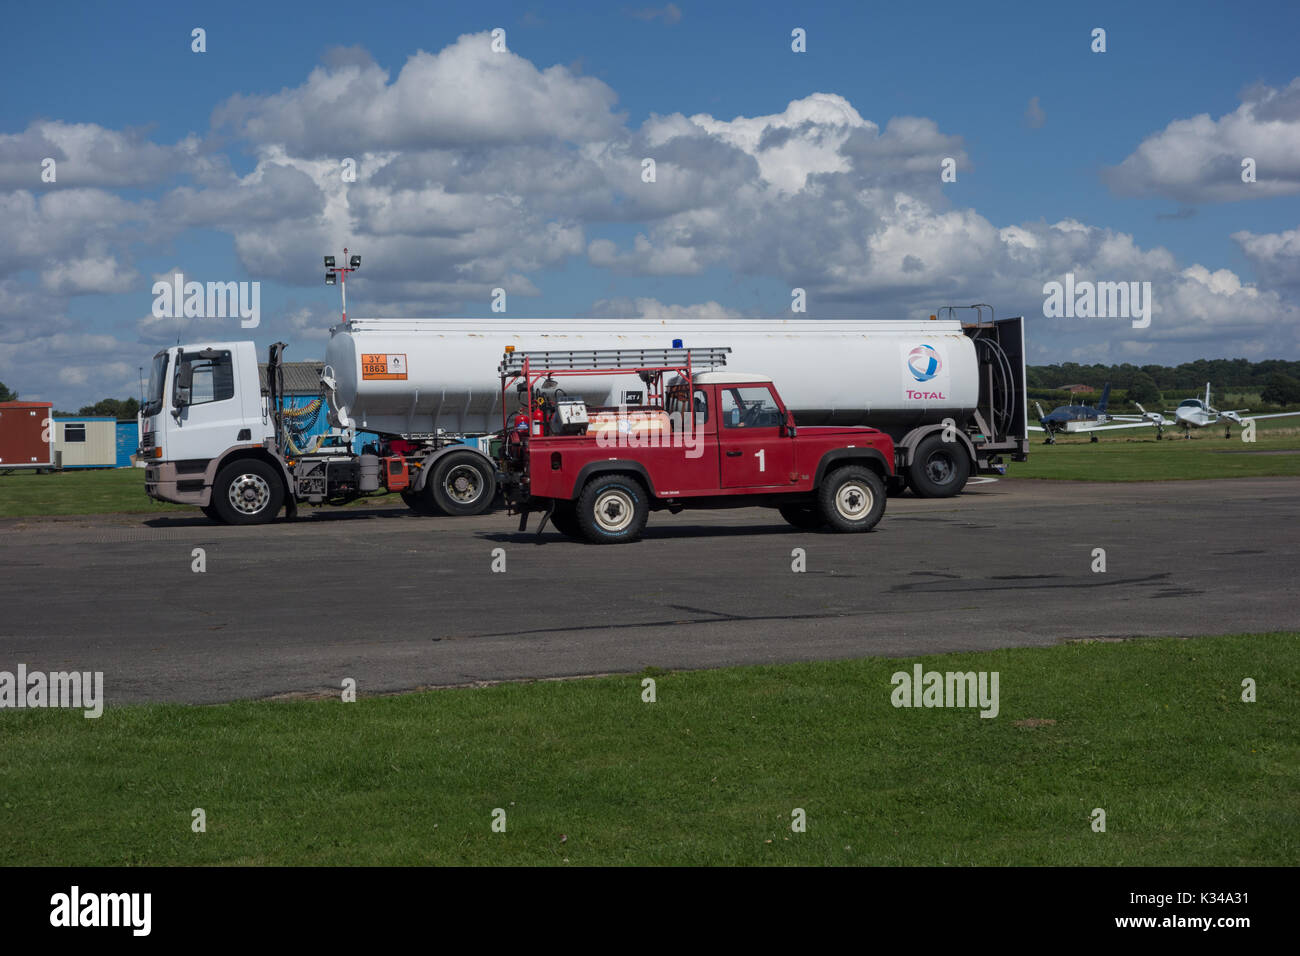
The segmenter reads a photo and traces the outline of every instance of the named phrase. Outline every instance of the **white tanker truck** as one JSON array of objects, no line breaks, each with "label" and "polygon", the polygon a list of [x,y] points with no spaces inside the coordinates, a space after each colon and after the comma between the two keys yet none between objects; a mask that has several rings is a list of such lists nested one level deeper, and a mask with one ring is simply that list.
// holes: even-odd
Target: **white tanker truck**
[{"label": "white tanker truck", "polygon": [[[867,424],[889,433],[896,445],[896,493],[906,485],[925,498],[958,494],[973,472],[1003,473],[1005,459],[1024,461],[1027,454],[1023,318],[993,319],[991,307],[974,307],[976,321],[772,320],[652,320],[352,319],[332,329],[320,383],[335,440],[316,446],[302,442],[293,410],[285,408],[280,377],[282,342],[272,346],[265,390],[261,387],[253,342],[172,346],[154,357],[143,416],[147,492],[156,499],[198,505],[212,519],[241,525],[273,520],[283,506],[293,516],[299,503],[342,504],[367,495],[398,491],[412,509],[424,514],[475,515],[490,507],[496,492],[496,450],[504,416],[497,368],[508,345],[522,351],[730,347],[729,366],[774,376],[798,424]],[[622,379],[595,376],[569,387],[570,396],[596,405],[637,407],[646,396]],[[351,450],[354,433],[375,435],[358,455]]]}]

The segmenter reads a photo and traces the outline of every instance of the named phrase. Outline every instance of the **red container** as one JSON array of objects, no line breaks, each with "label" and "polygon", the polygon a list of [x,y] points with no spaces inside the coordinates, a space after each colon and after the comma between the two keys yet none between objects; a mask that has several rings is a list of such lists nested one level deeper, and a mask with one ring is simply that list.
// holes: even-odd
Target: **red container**
[{"label": "red container", "polygon": [[410,484],[410,471],[407,462],[401,456],[391,456],[384,459],[385,487],[391,492],[400,491],[408,489]]},{"label": "red container", "polygon": [[0,403],[0,469],[21,468],[53,467],[53,436],[52,403],[24,402],[17,401]]}]

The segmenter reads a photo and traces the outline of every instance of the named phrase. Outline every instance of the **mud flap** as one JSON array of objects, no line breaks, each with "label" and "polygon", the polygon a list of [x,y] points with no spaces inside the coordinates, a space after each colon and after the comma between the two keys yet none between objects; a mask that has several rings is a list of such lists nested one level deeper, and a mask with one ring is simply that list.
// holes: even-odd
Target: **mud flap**
[{"label": "mud flap", "polygon": [[541,543],[543,531],[548,521],[552,515],[556,505],[556,500],[552,499],[547,508],[543,513],[536,532],[537,539],[538,543]]}]

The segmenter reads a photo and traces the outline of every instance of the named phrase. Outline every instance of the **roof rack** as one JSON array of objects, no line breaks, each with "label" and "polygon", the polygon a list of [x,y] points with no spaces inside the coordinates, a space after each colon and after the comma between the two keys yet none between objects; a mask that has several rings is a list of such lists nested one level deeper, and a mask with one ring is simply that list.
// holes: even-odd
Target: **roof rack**
[{"label": "roof rack", "polygon": [[500,374],[504,376],[522,373],[526,360],[532,372],[572,370],[633,370],[651,368],[700,368],[725,365],[729,347],[703,347],[697,348],[581,350],[561,351],[507,351],[499,367]]},{"label": "roof rack", "polygon": [[[956,319],[958,310],[973,310],[975,314],[975,323],[963,323],[964,328],[977,328],[992,327],[995,323],[994,306],[984,303],[977,303],[969,305],[947,305],[940,307],[937,311],[937,316],[949,319]],[[988,311],[988,323],[983,322],[984,310]]]}]

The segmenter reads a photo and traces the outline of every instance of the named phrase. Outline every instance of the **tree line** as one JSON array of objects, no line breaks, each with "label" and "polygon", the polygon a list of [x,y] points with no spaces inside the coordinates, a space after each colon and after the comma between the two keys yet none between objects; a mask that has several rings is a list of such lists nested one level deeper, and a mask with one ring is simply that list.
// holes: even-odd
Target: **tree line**
[{"label": "tree line", "polygon": [[[120,420],[135,420],[140,406],[136,397],[123,400],[106,398],[92,405],[83,406],[76,412],[54,409],[51,417],[110,417]],[[4,383],[0,381],[0,402],[18,401],[18,393],[8,388]]]},{"label": "tree line", "polygon": [[1300,404],[1300,361],[1268,360],[1253,362],[1243,359],[1201,359],[1176,366],[1119,364],[1114,365],[1066,363],[1027,367],[1027,385],[1032,390],[1056,390],[1068,385],[1086,385],[1099,391],[1108,381],[1114,390],[1123,390],[1130,401],[1156,403],[1166,397],[1178,399],[1200,394],[1208,381],[1216,392],[1258,392],[1263,403],[1284,406]]}]

